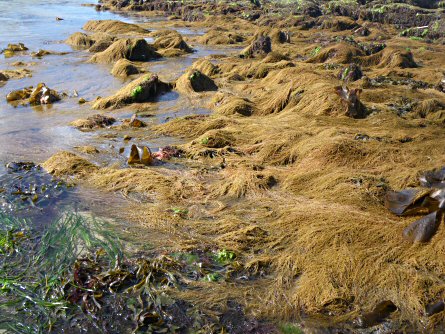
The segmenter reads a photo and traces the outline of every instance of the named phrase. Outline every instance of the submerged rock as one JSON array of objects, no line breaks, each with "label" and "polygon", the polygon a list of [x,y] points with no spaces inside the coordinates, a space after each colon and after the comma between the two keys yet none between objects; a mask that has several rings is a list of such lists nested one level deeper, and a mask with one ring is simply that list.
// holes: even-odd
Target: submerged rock
[{"label": "submerged rock", "polygon": [[15,214],[19,211],[24,210],[28,211],[37,209],[39,211],[45,208],[50,208],[60,199],[65,195],[68,187],[66,183],[56,179],[49,175],[39,166],[31,162],[11,162],[6,165],[6,173],[0,175],[0,212],[11,212]]},{"label": "submerged rock", "polygon": [[26,77],[30,77],[32,76],[32,72],[30,70],[23,68],[24,69],[10,70],[5,70],[0,72],[0,81],[6,81],[12,79],[21,79]]},{"label": "submerged rock", "polygon": [[107,127],[112,125],[116,120],[115,118],[99,114],[96,114],[91,116],[86,119],[80,119],[70,123],[70,125],[78,128],[79,129],[88,130],[86,129],[102,128]]}]

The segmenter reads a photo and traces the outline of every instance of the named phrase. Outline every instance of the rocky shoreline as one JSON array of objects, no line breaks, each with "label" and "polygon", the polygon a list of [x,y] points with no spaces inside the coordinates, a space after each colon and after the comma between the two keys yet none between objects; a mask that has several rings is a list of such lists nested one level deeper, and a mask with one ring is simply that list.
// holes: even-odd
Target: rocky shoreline
[{"label": "rocky shoreline", "polygon": [[[172,269],[181,280],[180,288],[168,290],[169,296],[205,314],[206,333],[345,333],[444,332],[444,242],[443,213],[445,94],[445,11],[443,1],[300,1],[281,5],[274,2],[177,2],[112,0],[99,3],[95,10],[130,11],[141,17],[166,16],[168,20],[134,24],[108,20],[91,21],[65,41],[75,49],[89,50],[89,63],[107,65],[113,75],[127,81],[112,95],[78,103],[91,107],[91,116],[70,123],[81,132],[111,129],[124,139],[118,166],[98,164],[95,156],[112,154],[95,148],[58,152],[41,165],[53,176],[107,192],[122,193],[129,203],[122,217],[141,227],[141,238],[154,247],[153,256],[170,256],[174,253],[194,255],[191,264],[182,258],[160,264]],[[208,55],[193,62],[176,80],[165,80],[162,73],[154,73],[150,67],[154,59],[184,59],[200,44],[221,47],[221,53]],[[206,108],[212,113],[173,117],[165,122],[148,122],[147,112],[171,93],[187,99],[187,108]],[[64,95],[41,85],[12,93],[8,102],[19,104],[63,103]],[[186,333],[197,316],[181,315],[184,327],[176,321],[152,330]],[[176,139],[176,144],[155,149],[143,140],[168,136]],[[205,262],[214,270],[191,275],[190,266]],[[217,265],[209,254],[219,254],[224,250],[234,254]],[[203,35],[181,35],[182,28],[203,29]],[[131,116],[118,120],[108,115],[111,111]],[[128,277],[139,277],[127,262]],[[0,78],[14,79],[10,72],[0,74]],[[225,53],[226,48],[236,46],[240,51]]]}]

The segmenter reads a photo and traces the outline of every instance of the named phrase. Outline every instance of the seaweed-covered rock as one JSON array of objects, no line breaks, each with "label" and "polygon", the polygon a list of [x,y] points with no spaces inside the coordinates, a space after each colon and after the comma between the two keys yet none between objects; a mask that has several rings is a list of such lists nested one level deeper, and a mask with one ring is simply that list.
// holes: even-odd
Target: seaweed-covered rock
[{"label": "seaweed-covered rock", "polygon": [[253,57],[256,55],[265,55],[271,52],[272,52],[272,47],[271,38],[268,36],[263,36],[261,35],[252,42],[251,45],[242,51],[242,56],[247,57]]},{"label": "seaweed-covered rock", "polygon": [[424,9],[406,4],[400,3],[378,4],[379,3],[368,6],[360,11],[360,18],[365,20],[389,24],[394,24],[400,27],[408,28],[413,27],[426,26],[433,22],[437,19],[437,14]]},{"label": "seaweed-covered rock", "polygon": [[198,70],[191,68],[176,81],[176,89],[183,93],[200,92],[211,91],[215,91],[218,89],[214,81],[206,75]]},{"label": "seaweed-covered rock", "polygon": [[152,46],[147,43],[145,39],[121,39],[116,41],[104,51],[97,53],[91,58],[90,62],[105,63],[111,63],[115,62],[120,59],[126,59],[132,61],[146,61],[154,59],[161,57]]},{"label": "seaweed-covered rock", "polygon": [[134,103],[140,103],[152,101],[159,95],[171,90],[172,86],[159,80],[158,75],[145,75],[133,81],[113,95],[109,97],[100,99],[93,105],[93,109],[98,109],[117,108]]},{"label": "seaweed-covered rock", "polygon": [[79,49],[89,49],[90,52],[99,52],[104,50],[114,42],[116,38],[110,35],[105,33],[99,32],[89,35],[80,32],[76,32],[69,37],[65,42],[74,48]]},{"label": "seaweed-covered rock", "polygon": [[127,77],[131,75],[138,74],[140,73],[140,70],[131,62],[126,59],[119,59],[114,65],[111,71],[112,75],[123,78]]},{"label": "seaweed-covered rock", "polygon": [[445,18],[432,21],[429,25],[418,27],[414,27],[408,28],[402,31],[399,35],[406,37],[415,37],[419,39],[426,39],[433,40],[443,38],[445,37]]},{"label": "seaweed-covered rock", "polygon": [[216,112],[220,114],[227,115],[237,115],[250,116],[255,113],[256,108],[252,102],[247,99],[238,97],[234,97],[222,102],[216,109]]},{"label": "seaweed-covered rock", "polygon": [[321,8],[320,8],[319,4],[314,1],[303,1],[301,5],[301,10],[302,14],[315,18],[321,16],[322,14]]},{"label": "seaweed-covered rock", "polygon": [[171,50],[178,50],[177,54],[189,53],[193,52],[193,49],[189,47],[187,43],[184,41],[182,36],[177,32],[173,30],[165,30],[163,31],[159,31],[154,34],[157,37],[153,45],[157,50],[159,52],[163,55],[172,54]]},{"label": "seaweed-covered rock", "polygon": [[95,42],[91,37],[84,33],[78,32],[77,32],[73,34],[65,41],[68,45],[74,46],[73,47],[86,49],[92,46]]},{"label": "seaweed-covered rock", "polygon": [[100,52],[104,51],[113,44],[114,40],[102,40],[94,43],[88,50],[89,52],[94,53]]},{"label": "seaweed-covered rock", "polygon": [[215,76],[220,73],[220,68],[209,60],[207,59],[202,58],[200,59],[194,63],[192,67],[197,70],[209,77],[211,77]]},{"label": "seaweed-covered rock", "polygon": [[83,27],[84,30],[89,31],[99,32],[103,32],[111,34],[148,34],[149,31],[135,24],[132,24],[116,20],[89,20]]}]

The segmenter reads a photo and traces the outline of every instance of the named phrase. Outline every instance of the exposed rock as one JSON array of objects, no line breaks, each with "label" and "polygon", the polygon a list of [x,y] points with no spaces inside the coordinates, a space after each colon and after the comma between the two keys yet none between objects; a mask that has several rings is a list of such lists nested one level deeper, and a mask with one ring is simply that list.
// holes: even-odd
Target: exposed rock
[{"label": "exposed rock", "polygon": [[358,320],[358,325],[361,327],[366,328],[374,326],[382,322],[393,312],[397,310],[397,308],[392,301],[383,301],[378,304],[375,307],[372,311],[361,316]]},{"label": "exposed rock", "polygon": [[146,125],[146,123],[137,118],[137,116],[135,113],[131,118],[131,119],[124,120],[123,124],[131,127],[138,128],[145,127]]}]

